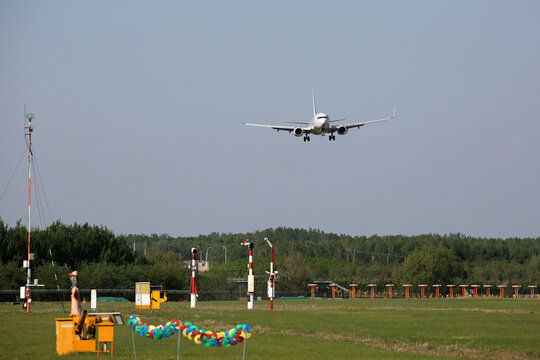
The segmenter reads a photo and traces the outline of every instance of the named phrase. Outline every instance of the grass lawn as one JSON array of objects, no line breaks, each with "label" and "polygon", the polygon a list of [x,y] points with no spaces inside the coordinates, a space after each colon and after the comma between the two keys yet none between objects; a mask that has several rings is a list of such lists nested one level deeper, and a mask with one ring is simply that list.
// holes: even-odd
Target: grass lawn
[{"label": "grass lawn", "polygon": [[[138,315],[144,322],[156,325],[164,323],[173,318],[191,322],[200,327],[215,331],[222,331],[241,323],[249,323],[252,328],[252,336],[247,343],[247,359],[254,359],[408,359],[448,358],[497,359],[540,359],[540,299],[469,299],[426,299],[286,300],[275,300],[273,312],[269,310],[269,301],[256,302],[254,311],[247,311],[245,301],[199,302],[195,310],[189,309],[189,302],[164,303],[161,310],[135,310],[134,303],[98,303],[98,311],[121,311],[126,323],[130,315]],[[93,353],[70,354],[61,357],[56,354],[55,318],[67,317],[59,303],[34,303],[30,314],[23,312],[20,306],[0,303],[0,359],[94,359],[98,356]],[[181,337],[180,359],[242,359],[243,343],[231,348],[206,348]],[[137,359],[176,359],[177,336],[160,340],[145,339],[135,334]],[[116,359],[134,359],[131,329],[125,325],[116,327],[114,355]]]}]

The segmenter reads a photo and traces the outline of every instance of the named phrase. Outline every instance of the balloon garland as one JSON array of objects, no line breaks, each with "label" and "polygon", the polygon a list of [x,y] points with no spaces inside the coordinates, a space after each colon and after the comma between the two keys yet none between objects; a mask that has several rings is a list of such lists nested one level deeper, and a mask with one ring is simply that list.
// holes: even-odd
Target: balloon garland
[{"label": "balloon garland", "polygon": [[162,324],[157,326],[149,325],[141,321],[139,317],[133,315],[128,319],[128,324],[132,329],[132,331],[139,333],[140,336],[155,339],[167,338],[174,334],[179,332],[180,321],[177,319],[173,319],[165,324]]},{"label": "balloon garland", "polygon": [[132,331],[136,332],[143,337],[155,339],[167,338],[175,334],[180,332],[186,337],[197,344],[201,344],[206,347],[212,346],[217,347],[228,347],[233,346],[251,337],[251,327],[247,324],[241,324],[224,332],[214,332],[210,330],[201,329],[189,322],[182,323],[177,319],[173,319],[165,324],[162,324],[157,326],[149,325],[141,321],[139,317],[133,315],[128,319],[128,324],[132,329]]}]

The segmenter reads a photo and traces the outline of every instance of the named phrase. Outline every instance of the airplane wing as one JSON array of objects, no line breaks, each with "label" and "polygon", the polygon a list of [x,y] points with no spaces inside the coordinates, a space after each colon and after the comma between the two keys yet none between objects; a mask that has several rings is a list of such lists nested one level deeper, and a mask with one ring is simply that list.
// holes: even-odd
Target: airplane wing
[{"label": "airplane wing", "polygon": [[342,126],[344,126],[348,129],[354,128],[358,128],[367,124],[372,123],[383,121],[385,121],[393,119],[393,117],[389,117],[387,118],[386,118],[374,120],[362,122],[350,124],[346,124]]},{"label": "airplane wing", "polygon": [[[288,131],[289,133],[294,131],[296,127],[290,126],[269,125],[263,124],[247,123],[243,123],[244,125],[249,126],[253,126],[271,128],[278,131]],[[310,133],[312,130],[308,127],[304,127],[300,128],[302,129],[304,133]]]},{"label": "airplane wing", "polygon": [[367,124],[383,121],[391,120],[394,119],[395,115],[395,109],[394,107],[393,115],[389,117],[375,120],[366,121],[357,123],[348,124],[342,125],[348,129],[354,128],[358,128]]}]

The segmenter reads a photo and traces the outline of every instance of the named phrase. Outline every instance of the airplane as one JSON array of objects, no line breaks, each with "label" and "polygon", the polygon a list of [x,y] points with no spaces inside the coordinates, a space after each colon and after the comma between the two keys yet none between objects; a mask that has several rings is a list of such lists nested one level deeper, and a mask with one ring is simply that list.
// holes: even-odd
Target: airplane
[{"label": "airplane", "polygon": [[287,126],[271,125],[251,123],[243,123],[244,125],[271,128],[280,131],[286,131],[291,132],[297,137],[304,135],[304,142],[310,141],[310,134],[325,136],[325,134],[329,134],[328,141],[335,141],[336,138],[334,134],[344,135],[352,128],[359,128],[367,124],[394,119],[395,115],[395,106],[392,116],[380,119],[342,125],[334,125],[333,123],[346,120],[344,119],[331,120],[327,114],[323,113],[317,113],[315,102],[315,94],[313,90],[313,117],[310,122],[287,122],[294,124],[303,125],[301,126]]}]

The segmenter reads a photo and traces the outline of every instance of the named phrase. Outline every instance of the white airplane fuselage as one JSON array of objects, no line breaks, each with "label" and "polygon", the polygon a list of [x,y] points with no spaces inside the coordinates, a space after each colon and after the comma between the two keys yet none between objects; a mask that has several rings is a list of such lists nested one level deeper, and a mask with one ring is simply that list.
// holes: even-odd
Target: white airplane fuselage
[{"label": "white airplane fuselage", "polygon": [[311,129],[311,133],[315,135],[320,135],[324,134],[328,132],[330,128],[330,120],[327,114],[323,113],[317,113],[314,118],[312,118],[309,124],[309,125]]},{"label": "white airplane fuselage", "polygon": [[313,90],[313,118],[308,122],[303,122],[291,121],[290,124],[297,124],[293,126],[285,125],[258,124],[256,123],[244,123],[244,125],[271,128],[278,131],[287,131],[297,137],[302,137],[303,135],[304,142],[310,141],[310,134],[317,135],[322,135],[329,134],[328,138],[331,142],[336,140],[335,134],[342,135],[347,134],[348,130],[352,128],[359,128],[367,124],[394,119],[395,113],[395,107],[392,116],[380,119],[338,125],[332,123],[345,120],[343,119],[331,120],[329,116],[325,113],[318,113],[316,110],[315,99],[315,95]]}]

